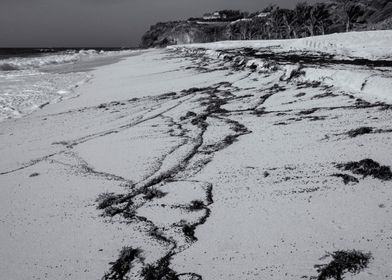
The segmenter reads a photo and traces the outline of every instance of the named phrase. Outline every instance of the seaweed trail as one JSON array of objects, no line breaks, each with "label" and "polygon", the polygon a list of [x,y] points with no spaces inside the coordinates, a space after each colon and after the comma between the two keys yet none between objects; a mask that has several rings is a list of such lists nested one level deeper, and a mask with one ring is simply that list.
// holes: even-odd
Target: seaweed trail
[{"label": "seaweed trail", "polygon": [[349,137],[353,138],[364,135],[369,134],[389,133],[391,133],[392,131],[392,129],[378,129],[371,127],[359,127],[359,128],[351,130],[346,133]]},{"label": "seaweed trail", "polygon": [[362,177],[364,178],[370,176],[377,179],[384,181],[387,181],[392,180],[392,172],[390,167],[388,166],[383,166],[381,165],[377,162],[371,159],[365,159],[358,162],[351,162],[339,164],[336,165],[339,169],[347,171],[350,171],[355,174],[364,176]]},{"label": "seaweed trail", "polygon": [[187,224],[182,225],[182,231],[189,241],[193,242],[198,240],[196,236],[195,235],[195,231],[197,227],[205,223],[210,216],[211,214],[211,210],[207,207],[211,204],[204,205],[204,204],[199,205],[196,210],[194,204],[190,205],[188,209],[191,211],[198,211],[203,209],[205,210],[205,214],[195,223],[191,224],[185,223]]},{"label": "seaweed trail", "polygon": [[102,279],[105,280],[125,280],[129,279],[126,275],[128,272],[132,267],[132,263],[136,258],[140,258],[141,250],[139,249],[135,249],[131,247],[123,247],[120,253],[118,258],[115,262],[111,263],[112,265],[109,272],[105,273],[105,274]]},{"label": "seaweed trail", "polygon": [[[388,67],[392,66],[392,62],[388,60],[381,60],[359,59],[342,59],[338,58],[331,54],[322,53],[302,52],[298,53],[292,52],[275,52],[268,48],[259,49],[245,48],[234,50],[235,53],[239,53],[246,54],[247,57],[252,58],[256,58],[269,60],[273,57],[273,61],[282,62],[301,63],[304,65],[310,64],[313,65],[315,64],[320,65],[355,65],[371,67]],[[230,51],[220,51],[223,53],[230,53]]]},{"label": "seaweed trail", "polygon": [[369,134],[373,132],[373,128],[369,127],[360,127],[360,128],[352,130],[351,130],[348,132],[347,133],[349,137],[354,138],[360,135]]},{"label": "seaweed trail", "polygon": [[349,250],[347,251],[342,250],[329,253],[320,259],[324,259],[330,257],[333,259],[327,264],[317,265],[314,266],[319,274],[316,280],[325,280],[329,279],[342,280],[345,273],[351,273],[356,274],[367,268],[368,265],[372,257],[371,253],[364,253],[360,251],[354,250]]},{"label": "seaweed trail", "polygon": [[[146,100],[151,99],[155,100],[158,104],[154,107],[149,109],[146,113],[147,117],[139,117],[135,120],[131,120],[128,124],[119,126],[114,128],[107,129],[103,131],[84,136],[73,140],[65,140],[53,142],[52,145],[58,145],[66,147],[57,152],[47,155],[41,157],[21,164],[21,166],[17,168],[0,172],[0,176],[16,172],[30,167],[47,160],[56,155],[72,151],[73,148],[78,145],[95,139],[117,133],[124,130],[131,128],[162,116],[166,113],[176,108],[193,97],[191,93],[187,92],[183,92],[177,96],[175,96],[166,93],[156,97],[149,98],[145,98]],[[105,108],[108,106],[115,106],[119,104],[126,104],[119,101],[115,101],[108,103],[93,107],[78,110],[77,112],[83,111],[89,109],[97,109],[100,107]],[[65,112],[46,116],[60,116],[75,113],[75,111],[69,111]],[[167,103],[175,101],[180,99],[172,105]],[[127,101],[133,103],[133,99]],[[165,108],[164,104],[169,107]]]},{"label": "seaweed trail", "polygon": [[[75,146],[97,138],[120,132],[121,131],[128,129],[146,122],[157,118],[181,105],[185,102],[193,97],[192,95],[189,97],[187,93],[183,93],[178,97],[167,100],[167,98],[171,95],[163,94],[164,99],[162,96],[154,97],[158,102],[156,106],[147,110],[143,117],[138,117],[137,120],[134,120],[127,124],[118,126],[119,127],[108,129],[103,131],[88,135],[69,141],[61,141],[52,144],[60,144],[64,145],[68,148],[72,148]],[[172,105],[168,103],[175,101],[177,99],[181,99]],[[166,105],[167,107],[163,106]]]},{"label": "seaweed trail", "polygon": [[[162,158],[159,166],[150,177],[138,183],[132,185],[131,191],[127,194],[121,194],[107,193],[100,196],[97,200],[97,208],[102,211],[102,216],[111,217],[120,215],[129,222],[138,221],[150,228],[149,237],[171,246],[167,254],[156,263],[144,265],[141,275],[143,279],[177,279],[176,273],[169,268],[171,257],[181,251],[185,250],[196,240],[195,229],[206,222],[211,213],[209,206],[213,203],[212,184],[208,183],[202,184],[206,195],[205,202],[195,200],[184,208],[188,211],[205,211],[198,220],[192,223],[185,222],[172,226],[180,228],[188,243],[178,248],[176,240],[171,237],[167,227],[161,228],[146,218],[137,215],[137,210],[148,202],[162,197],[167,194],[159,190],[156,186],[161,186],[173,182],[180,182],[203,183],[192,180],[186,175],[189,170],[193,171],[194,167],[191,163],[196,155],[205,158],[229,146],[236,141],[238,137],[251,132],[243,125],[225,116],[228,112],[221,107],[236,98],[225,89],[218,88],[231,86],[221,83],[209,87],[201,88],[192,88],[182,91],[183,95],[201,96],[196,101],[203,110],[200,114],[188,112],[178,120],[167,114],[168,111],[159,115],[170,122],[170,126],[177,128],[177,133],[171,129],[168,134],[185,139],[185,143],[191,147],[187,153],[179,157],[178,162],[166,169],[164,162],[171,154],[176,153],[180,146],[175,148]],[[207,154],[204,148],[204,138],[209,125],[209,118],[216,118],[222,120],[231,130],[232,134],[226,136],[222,141],[214,144]],[[192,131],[198,133],[193,138],[187,135],[190,126]],[[205,161],[200,165],[198,170],[202,169],[209,161]],[[127,275],[132,266],[123,266],[128,269]],[[183,173],[186,179],[179,180]],[[124,261],[120,257],[115,263]],[[189,273],[198,279],[202,277]]]},{"label": "seaweed trail", "polygon": [[142,269],[141,274],[144,280],[178,280],[179,278],[176,272],[172,270],[169,266],[170,266],[170,261],[174,253],[170,252],[162,258],[158,260],[156,264],[148,264]]},{"label": "seaweed trail", "polygon": [[26,163],[23,163],[22,166],[19,167],[11,170],[0,172],[0,176],[12,173],[28,168],[37,164],[41,162],[45,161],[58,154],[63,152],[65,151],[58,151],[60,152],[50,154],[36,159],[30,161]]},{"label": "seaweed trail", "polygon": [[[58,153],[47,160],[51,163],[58,164],[68,167],[76,173],[86,176],[91,176],[106,179],[104,180],[115,181],[121,182],[123,186],[129,186],[133,185],[133,182],[127,178],[106,172],[100,171],[95,170],[92,166],[75,152],[72,150],[69,150]],[[65,159],[70,158],[68,159],[72,159],[77,162],[73,164],[62,161],[61,157]]]}]

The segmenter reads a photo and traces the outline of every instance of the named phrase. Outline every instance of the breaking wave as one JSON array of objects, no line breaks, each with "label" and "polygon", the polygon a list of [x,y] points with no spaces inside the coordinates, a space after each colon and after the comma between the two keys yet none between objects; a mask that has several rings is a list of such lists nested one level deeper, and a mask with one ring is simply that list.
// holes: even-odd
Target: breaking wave
[{"label": "breaking wave", "polygon": [[34,111],[48,104],[59,102],[77,95],[76,88],[83,84],[91,78],[90,74],[84,71],[70,72],[43,71],[42,67],[52,65],[64,65],[70,63],[74,63],[94,60],[100,57],[108,57],[128,54],[130,51],[107,51],[85,50],[78,51],[74,50],[47,54],[48,53],[25,57],[20,56],[0,59],[0,122],[6,119],[21,117]]},{"label": "breaking wave", "polygon": [[101,54],[102,53],[95,50],[82,50],[80,51],[72,51],[54,54],[47,54],[39,56],[31,57],[16,57],[4,59],[0,60],[0,71],[6,71],[29,70],[36,69],[45,66],[58,64],[71,63],[87,58]]}]

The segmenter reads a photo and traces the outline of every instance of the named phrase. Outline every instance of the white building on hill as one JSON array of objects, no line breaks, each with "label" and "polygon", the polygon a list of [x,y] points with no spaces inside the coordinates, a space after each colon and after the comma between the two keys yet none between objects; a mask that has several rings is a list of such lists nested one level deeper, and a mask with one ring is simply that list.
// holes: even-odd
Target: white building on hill
[{"label": "white building on hill", "polygon": [[203,19],[206,20],[213,20],[222,19],[226,19],[227,15],[219,12],[215,12],[213,13],[207,13],[203,15]]}]

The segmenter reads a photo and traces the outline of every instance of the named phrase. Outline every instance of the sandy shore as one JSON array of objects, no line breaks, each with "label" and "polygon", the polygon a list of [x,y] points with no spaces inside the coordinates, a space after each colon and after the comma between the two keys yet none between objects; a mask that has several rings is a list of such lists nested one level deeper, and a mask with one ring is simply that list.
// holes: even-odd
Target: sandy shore
[{"label": "sandy shore", "polygon": [[163,50],[150,50],[91,71],[93,79],[78,88],[78,97],[47,106],[25,118],[0,122],[0,246],[0,271],[4,279],[167,279],[311,279],[319,274],[314,265],[328,263],[328,259],[320,260],[326,253],[341,250],[357,250],[372,255],[368,266],[358,274],[345,273],[345,279],[385,279],[392,276],[390,261],[392,257],[391,217],[392,197],[389,168],[392,164],[391,125],[392,110],[384,89],[377,90],[376,81],[390,82],[390,69],[355,65],[282,62],[258,60],[235,47],[223,53],[201,50],[176,48]]}]

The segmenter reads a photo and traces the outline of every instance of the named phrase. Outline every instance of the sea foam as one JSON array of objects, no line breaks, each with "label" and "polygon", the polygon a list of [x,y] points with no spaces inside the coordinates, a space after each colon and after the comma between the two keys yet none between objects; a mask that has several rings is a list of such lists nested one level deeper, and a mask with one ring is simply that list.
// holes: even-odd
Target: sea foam
[{"label": "sea foam", "polygon": [[75,96],[75,88],[82,84],[90,78],[90,74],[83,72],[75,72],[59,73],[52,71],[43,71],[43,69],[53,65],[65,65],[104,56],[114,55],[122,53],[114,51],[110,52],[99,52],[95,50],[84,50],[80,51],[70,51],[58,53],[44,54],[26,57],[14,57],[0,60],[0,121],[11,118],[17,118],[30,113],[42,107],[47,104],[57,102]]}]

